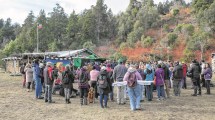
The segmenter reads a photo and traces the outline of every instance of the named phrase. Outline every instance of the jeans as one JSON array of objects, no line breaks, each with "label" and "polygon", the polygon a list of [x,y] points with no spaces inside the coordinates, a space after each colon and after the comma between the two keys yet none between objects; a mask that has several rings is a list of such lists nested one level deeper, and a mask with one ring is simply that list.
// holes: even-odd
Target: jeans
[{"label": "jeans", "polygon": [[70,88],[64,88],[65,97],[66,101],[68,99],[69,101],[70,97]]},{"label": "jeans", "polygon": [[130,100],[130,104],[131,110],[135,110],[140,108],[141,93],[141,87],[142,86],[138,85],[133,88],[128,87],[128,95]]},{"label": "jeans", "polygon": [[181,81],[181,86],[179,87],[184,88],[186,89],[187,88],[186,85],[186,77],[183,77]]},{"label": "jeans", "polygon": [[85,104],[86,105],[87,104],[87,100],[88,90],[87,88],[80,88],[80,101],[81,105]]},{"label": "jeans", "polygon": [[48,100],[50,103],[52,100],[52,85],[45,85],[45,100]]},{"label": "jeans", "polygon": [[165,95],[164,90],[164,85],[159,85],[155,87],[157,88],[157,95],[159,100],[162,96],[164,99]]},{"label": "jeans", "polygon": [[201,93],[201,87],[200,82],[200,78],[194,78],[193,84],[194,86],[194,93],[196,96],[197,93],[197,89],[200,95]]},{"label": "jeans", "polygon": [[151,85],[147,85],[146,88],[146,94],[148,101],[152,100],[153,96],[153,82]]},{"label": "jeans", "polygon": [[[104,107],[107,107],[108,95],[102,94],[100,94],[100,103],[101,107],[102,107],[106,106]],[[103,99],[104,101],[104,106],[103,105]]]},{"label": "jeans", "polygon": [[144,86],[142,85],[140,85],[141,91],[141,95],[140,93],[141,99],[142,100],[144,100],[145,90]]},{"label": "jeans", "polygon": [[180,96],[180,80],[179,79],[175,79],[173,82],[173,84],[174,92],[175,96]]},{"label": "jeans", "polygon": [[41,96],[42,88],[41,79],[40,78],[36,78],[35,83],[35,87],[36,91],[35,89],[36,98],[42,97]]},{"label": "jeans", "polygon": [[113,93],[114,89],[114,86],[112,86],[112,90],[109,94],[110,100],[114,100],[114,91]]},{"label": "jeans", "polygon": [[210,80],[205,80],[206,90],[207,88],[207,94],[210,94]]},{"label": "jeans", "polygon": [[123,86],[117,86],[117,103],[120,104],[124,104],[125,102],[124,94],[125,90],[125,87]]}]

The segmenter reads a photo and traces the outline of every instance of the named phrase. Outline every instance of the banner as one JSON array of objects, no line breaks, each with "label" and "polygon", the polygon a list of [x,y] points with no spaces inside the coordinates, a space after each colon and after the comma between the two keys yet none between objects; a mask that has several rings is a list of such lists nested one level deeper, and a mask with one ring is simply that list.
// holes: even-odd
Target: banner
[{"label": "banner", "polygon": [[73,61],[74,66],[77,67],[81,67],[81,62],[82,62],[81,58],[74,58]]}]

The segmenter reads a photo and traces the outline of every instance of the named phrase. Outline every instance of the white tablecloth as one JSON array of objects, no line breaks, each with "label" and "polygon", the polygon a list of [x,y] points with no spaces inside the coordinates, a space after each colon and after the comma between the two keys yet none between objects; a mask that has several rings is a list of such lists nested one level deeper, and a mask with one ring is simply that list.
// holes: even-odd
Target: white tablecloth
[{"label": "white tablecloth", "polygon": [[[140,85],[152,85],[150,84],[154,82],[152,81],[145,81],[139,80],[136,82]],[[124,82],[116,82],[111,85],[113,86],[126,86],[127,85],[127,81],[122,81]]]}]

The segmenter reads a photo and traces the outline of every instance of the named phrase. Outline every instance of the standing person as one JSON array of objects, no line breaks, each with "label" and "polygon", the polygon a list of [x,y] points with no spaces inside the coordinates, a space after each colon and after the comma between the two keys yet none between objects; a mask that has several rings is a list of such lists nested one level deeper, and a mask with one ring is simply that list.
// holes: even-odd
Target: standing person
[{"label": "standing person", "polygon": [[182,80],[183,76],[183,71],[182,67],[177,60],[175,63],[175,65],[173,69],[173,83],[174,95],[176,96],[180,96],[180,81]]},{"label": "standing person", "polygon": [[212,70],[208,62],[207,64],[206,62],[205,67],[205,68],[203,72],[204,77],[205,81],[206,88],[207,90],[206,94],[208,94],[209,96],[210,92],[210,82],[212,78]]},{"label": "standing person", "polygon": [[[108,73],[105,66],[103,66],[102,65],[101,70],[99,73],[98,80],[97,78],[98,86],[98,91],[100,98],[100,102],[101,108],[105,108],[103,107],[107,108],[108,96],[108,95],[110,91],[110,79],[108,75]],[[104,105],[103,103],[104,100]]]},{"label": "standing person", "polygon": [[33,67],[34,65],[33,70],[33,75],[35,82],[35,87],[36,91],[35,89],[35,95],[36,99],[41,99],[45,98],[41,96],[42,89],[41,78],[41,74],[39,66],[39,61],[37,58],[34,62]]},{"label": "standing person", "polygon": [[[99,71],[95,69],[97,68],[94,66],[93,66],[92,70],[90,72],[90,86],[94,88],[94,91],[98,91],[97,90],[97,78],[99,74]],[[96,92],[95,93],[95,97],[97,100],[98,96],[98,93]]]},{"label": "standing person", "polygon": [[52,101],[52,90],[54,79],[53,78],[52,71],[53,67],[52,69],[52,63],[51,62],[47,62],[47,64],[43,72],[44,77],[45,89],[45,102],[54,103],[54,101]]},{"label": "standing person", "polygon": [[189,73],[193,74],[192,75],[191,79],[193,83],[194,89],[194,94],[191,95],[193,96],[197,96],[197,88],[199,92],[198,91],[198,95],[201,95],[201,89],[200,80],[201,68],[199,64],[196,60],[193,60],[192,63],[191,67],[189,71]]},{"label": "standing person", "polygon": [[186,89],[187,89],[186,81],[187,71],[188,69],[186,64],[183,60],[182,65],[183,73],[183,77],[181,81],[181,88]]},{"label": "standing person", "polygon": [[[118,61],[118,65],[114,68],[113,73],[113,79],[117,81],[118,82],[122,82],[125,74],[127,72],[127,68],[123,65],[123,60],[119,59]],[[125,104],[124,89],[126,88],[123,86],[117,86],[117,102],[120,106],[120,104]]]},{"label": "standing person", "polygon": [[65,70],[62,74],[62,81],[64,89],[65,96],[65,100],[67,104],[71,103],[70,100],[70,94],[71,90],[70,92],[73,83],[74,81],[74,76],[72,71],[70,70],[70,66],[68,65],[66,65]]},{"label": "standing person", "polygon": [[142,80],[142,78],[139,72],[138,73],[134,65],[131,65],[125,75],[123,79],[125,81],[127,81],[128,90],[128,94],[130,101],[130,106],[132,111],[139,110],[141,110],[140,102],[141,98],[141,88],[139,84],[138,85],[137,80]]},{"label": "standing person", "polygon": [[205,87],[205,80],[203,72],[205,67],[205,61],[203,59],[201,62],[201,77],[202,87]]},{"label": "standing person", "polygon": [[81,105],[87,105],[87,97],[89,86],[88,82],[90,78],[89,77],[89,73],[87,72],[87,68],[88,67],[84,66],[83,67],[81,70],[79,81],[79,85],[80,95],[80,101]]},{"label": "standing person", "polygon": [[173,63],[170,63],[169,66],[169,70],[170,84],[169,85],[171,89],[173,86],[173,72],[174,66],[173,68]]},{"label": "standing person", "polygon": [[169,98],[170,98],[169,90],[169,86],[168,88],[170,79],[169,75],[170,71],[169,73],[169,69],[165,63],[162,63],[162,67],[164,71],[164,82],[166,87],[165,91],[168,99]]},{"label": "standing person", "polygon": [[[44,64],[42,63],[39,64],[40,72],[40,77],[41,75],[40,79],[41,78],[42,92],[46,92],[45,91],[45,89],[44,78],[43,72],[44,70]],[[43,91],[43,90],[44,90],[44,91]]]},{"label": "standing person", "polygon": [[163,80],[164,76],[164,71],[159,63],[157,66],[156,72],[155,70],[155,75],[156,79],[155,77],[156,85],[157,92],[158,100],[157,98],[158,101],[163,100],[165,99],[164,84],[164,78]]},{"label": "standing person", "polygon": [[24,70],[26,65],[26,63],[22,63],[24,64],[20,67],[20,73],[22,74],[23,82],[22,83],[24,89],[26,86],[26,74]]},{"label": "standing person", "polygon": [[[144,64],[141,64],[141,66],[137,64],[136,63],[136,68],[137,72],[139,72],[141,76],[143,82],[144,79],[145,80],[144,68]],[[141,97],[141,102],[143,102],[144,101],[145,91],[144,85],[140,85],[141,89],[141,95],[140,93]]]},{"label": "standing person", "polygon": [[113,103],[114,99],[114,86],[111,85],[114,83],[113,76],[113,69],[111,68],[111,64],[108,63],[106,66],[106,70],[108,73],[108,77],[110,80],[110,85],[109,83],[110,87],[109,85],[110,90],[109,97],[110,95],[110,99]]},{"label": "standing person", "polygon": [[[146,69],[145,67],[144,74],[146,75],[146,79],[144,80],[149,81],[153,81],[154,79],[154,70],[152,68],[150,64],[146,64]],[[147,85],[146,88],[146,93],[148,101],[152,101],[153,95],[153,82],[151,85]]]},{"label": "standing person", "polygon": [[31,64],[28,63],[26,66],[24,71],[25,71],[26,76],[26,80],[28,92],[30,92],[30,88],[31,84],[33,81],[33,71],[31,67]]}]

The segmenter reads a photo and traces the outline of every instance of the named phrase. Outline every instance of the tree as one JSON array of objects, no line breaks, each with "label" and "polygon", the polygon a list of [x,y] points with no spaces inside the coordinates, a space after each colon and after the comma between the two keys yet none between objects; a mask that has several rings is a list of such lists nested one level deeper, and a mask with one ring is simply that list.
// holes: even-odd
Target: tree
[{"label": "tree", "polygon": [[56,7],[53,8],[53,12],[49,13],[50,17],[48,21],[50,28],[51,32],[50,36],[51,36],[53,40],[57,41],[58,48],[61,50],[65,47],[63,47],[64,38],[63,40],[65,33],[66,35],[66,29],[68,21],[68,19],[66,13],[65,13],[63,8],[62,8],[57,2]]},{"label": "tree", "polygon": [[208,42],[209,36],[209,34],[205,32],[201,31],[198,32],[193,35],[193,40],[194,44],[199,45],[200,46],[201,54],[201,60],[203,60],[203,56],[205,48]]},{"label": "tree", "polygon": [[208,10],[207,9],[204,13],[205,19],[204,19],[206,22],[207,27],[211,28],[211,29],[215,34],[215,13],[214,15],[215,11],[215,0],[212,5],[211,3],[211,5]]}]

